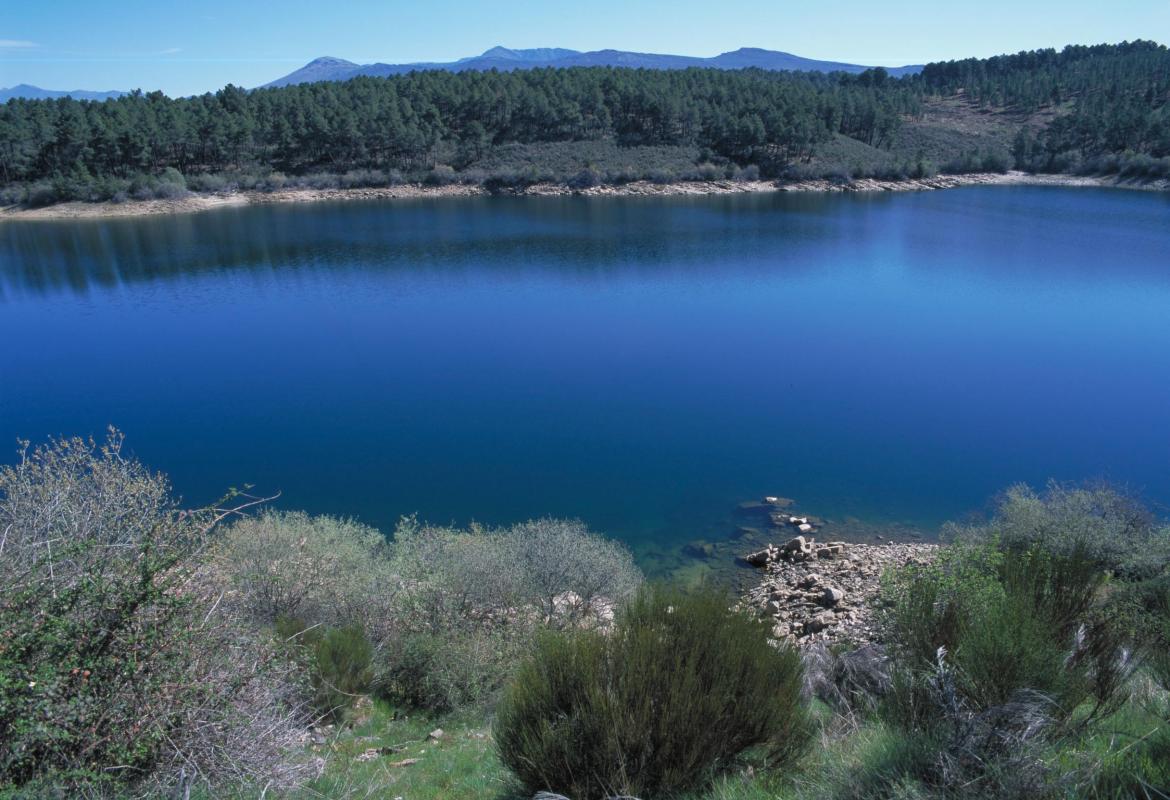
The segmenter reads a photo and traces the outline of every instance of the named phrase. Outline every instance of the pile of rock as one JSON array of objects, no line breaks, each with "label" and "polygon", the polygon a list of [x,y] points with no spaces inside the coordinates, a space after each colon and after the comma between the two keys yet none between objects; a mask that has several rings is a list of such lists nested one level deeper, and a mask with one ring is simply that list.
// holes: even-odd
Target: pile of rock
[{"label": "pile of rock", "polygon": [[916,563],[925,565],[932,557],[938,546],[924,543],[891,543],[882,545],[850,544],[843,542],[816,543],[812,537],[798,536],[781,546],[772,545],[744,557],[747,562],[766,569],[766,578],[743,598],[745,603],[774,619],[774,635],[804,645],[820,642],[846,642],[859,645],[876,640],[875,609],[882,574],[889,569]]},{"label": "pile of rock", "polygon": [[[780,547],[770,544],[762,550],[744,556],[745,561],[754,566],[765,567],[774,562],[782,561],[796,563],[819,559],[833,559],[843,557],[848,546],[845,542],[830,542],[818,545],[812,537],[803,536],[793,538]],[[799,523],[804,527],[809,523]]]}]

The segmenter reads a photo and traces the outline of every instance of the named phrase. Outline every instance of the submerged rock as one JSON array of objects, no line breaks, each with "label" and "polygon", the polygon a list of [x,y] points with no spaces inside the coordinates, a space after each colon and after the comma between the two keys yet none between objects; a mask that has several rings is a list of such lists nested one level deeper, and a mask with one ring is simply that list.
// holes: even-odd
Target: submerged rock
[{"label": "submerged rock", "polygon": [[773,508],[782,510],[791,507],[795,502],[793,499],[784,497],[774,496],[767,496],[763,499],[765,504]]},{"label": "submerged rock", "polygon": [[696,558],[707,559],[715,557],[716,553],[716,549],[715,545],[704,540],[695,540],[685,545],[683,550],[686,555]]}]

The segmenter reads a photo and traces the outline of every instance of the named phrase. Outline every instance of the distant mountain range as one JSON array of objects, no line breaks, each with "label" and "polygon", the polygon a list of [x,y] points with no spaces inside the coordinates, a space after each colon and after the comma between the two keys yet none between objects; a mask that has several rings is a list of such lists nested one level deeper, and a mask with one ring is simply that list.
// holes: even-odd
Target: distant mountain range
[{"label": "distant mountain range", "polygon": [[[363,65],[335,57],[317,58],[290,74],[266,84],[264,88],[322,81],[342,81],[359,76],[383,77],[423,70],[472,71],[527,69],[545,67],[584,67],[607,66],[658,69],[682,69],[693,67],[728,69],[755,68],[773,70],[858,73],[870,68],[862,65],[810,59],[783,52],[752,48],[743,48],[710,58],[631,52],[610,49],[586,52],[560,48],[513,49],[493,47],[482,54],[449,62],[422,62],[399,64],[376,63]],[[68,96],[78,100],[105,100],[120,97],[128,93],[123,91],[52,90],[21,83],[10,88],[0,88],[0,104],[13,98],[36,99],[54,99]],[[886,68],[893,77],[921,72],[921,64]]]},{"label": "distant mountain range", "polygon": [[[682,69],[693,67],[728,69],[756,68],[774,70],[858,73],[870,68],[862,65],[809,59],[788,53],[754,48],[743,48],[708,58],[662,54],[639,53],[607,49],[587,52],[558,48],[516,49],[493,47],[481,55],[465,58],[452,62],[424,62],[400,64],[377,63],[362,65],[335,57],[318,58],[290,74],[266,84],[263,88],[321,81],[342,81],[359,76],[383,77],[423,70],[472,71],[529,69],[543,67],[584,67],[607,66],[658,69]],[[920,65],[886,68],[893,77],[921,72]]]},{"label": "distant mountain range", "polygon": [[49,90],[26,84],[20,84],[9,88],[0,88],[0,104],[14,98],[35,99],[55,99],[69,96],[77,100],[94,100],[101,101],[126,95],[125,91],[99,91],[71,90],[65,91]]}]

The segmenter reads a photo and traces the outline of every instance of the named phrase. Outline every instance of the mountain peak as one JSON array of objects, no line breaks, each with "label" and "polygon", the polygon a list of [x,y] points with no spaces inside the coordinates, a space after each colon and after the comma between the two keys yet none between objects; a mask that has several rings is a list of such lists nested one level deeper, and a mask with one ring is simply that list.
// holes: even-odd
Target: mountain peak
[{"label": "mountain peak", "polygon": [[341,80],[352,77],[361,69],[361,65],[347,60],[331,56],[323,56],[314,59],[299,69],[282,78],[267,84],[266,87],[275,87],[310,82]]},{"label": "mountain peak", "polygon": [[578,51],[562,48],[539,48],[517,49],[495,46],[486,51],[480,56],[462,60],[467,61],[477,58],[498,59],[526,62],[550,62],[576,55],[580,55]]},{"label": "mountain peak", "polygon": [[480,57],[485,58],[498,58],[519,60],[520,56],[516,51],[502,46],[495,46],[482,53]]},{"label": "mountain peak", "polygon": [[355,63],[341,58],[329,56],[322,56],[312,60],[305,66],[347,66],[354,67],[359,66]]},{"label": "mountain peak", "polygon": [[723,56],[736,55],[762,55],[785,56],[791,56],[792,54],[782,51],[769,50],[764,48],[752,47],[741,47],[735,50],[722,53]]}]

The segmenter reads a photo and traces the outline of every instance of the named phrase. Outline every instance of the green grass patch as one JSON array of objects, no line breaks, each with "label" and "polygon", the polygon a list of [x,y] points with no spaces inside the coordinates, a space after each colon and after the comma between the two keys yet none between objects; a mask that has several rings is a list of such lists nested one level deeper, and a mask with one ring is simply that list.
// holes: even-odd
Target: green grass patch
[{"label": "green grass patch", "polygon": [[[440,716],[404,713],[376,700],[367,717],[350,728],[328,737],[325,745],[312,745],[307,757],[324,759],[324,770],[320,777],[310,782],[294,796],[300,800],[320,798],[404,798],[408,800],[448,800],[452,798],[483,798],[487,800],[511,800],[520,796],[508,772],[497,759],[489,725],[482,716],[473,714]],[[436,740],[430,739],[429,734],[440,727],[444,735]]]}]

